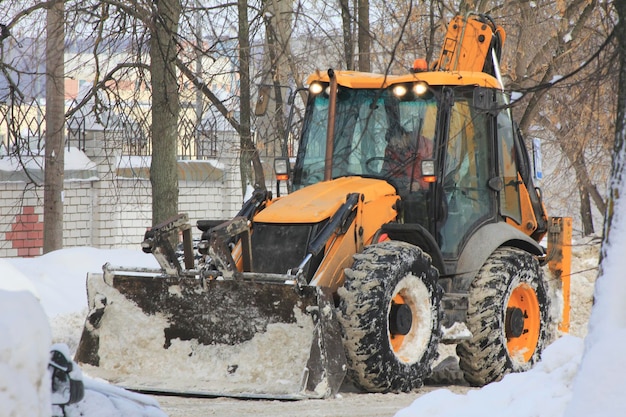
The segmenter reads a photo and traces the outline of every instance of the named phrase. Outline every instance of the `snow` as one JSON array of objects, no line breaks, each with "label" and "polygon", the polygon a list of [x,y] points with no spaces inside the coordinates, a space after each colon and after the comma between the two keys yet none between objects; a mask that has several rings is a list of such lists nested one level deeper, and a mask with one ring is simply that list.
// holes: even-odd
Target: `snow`
[{"label": "snow", "polygon": [[[151,164],[151,156],[125,156],[127,155],[119,157],[118,168],[127,168],[149,168]],[[178,163],[193,164],[209,164],[214,168],[222,170],[226,169],[226,165],[222,162],[216,159],[208,159],[204,160],[182,160]]]},{"label": "snow", "polygon": [[50,392],[50,380],[46,372],[51,335],[43,311],[36,298],[28,291],[11,292],[0,290],[0,354],[0,416],[43,416],[45,412],[49,412]]},{"label": "snow", "polygon": [[[21,155],[19,158],[13,155],[0,157],[0,170],[9,172],[22,171],[24,168],[30,170],[38,170],[42,169],[44,161],[43,155],[33,156],[27,156]],[[65,150],[64,163],[65,170],[92,170],[96,169],[96,164],[88,158],[84,152],[75,147],[71,147]]]},{"label": "snow", "polygon": [[[626,416],[626,401],[623,396],[626,385],[626,358],[623,353],[626,336],[626,311],[623,306],[626,295],[626,282],[623,275],[626,265],[624,254],[626,250],[626,200],[621,198],[614,209],[614,218],[609,240],[601,266],[602,273],[596,282],[594,296],[596,302],[589,321],[589,332],[585,342],[584,360],[575,381],[573,401],[568,405],[566,416],[573,417],[594,415],[603,416]],[[624,195],[626,184],[622,183],[620,193]]]},{"label": "snow", "polygon": [[[162,389],[178,391],[215,391],[237,393],[263,392],[278,395],[293,393],[293,387],[299,387],[309,354],[314,328],[313,322],[294,306],[295,324],[273,323],[268,325],[265,332],[260,332],[251,339],[233,346],[219,344],[205,345],[196,341],[173,339],[168,349],[162,349],[166,342],[163,329],[168,327],[168,320],[160,313],[147,315],[137,305],[122,301],[123,296],[118,291],[108,291],[103,281],[96,280],[91,284],[97,292],[105,295],[108,303],[107,312],[102,319],[99,331],[99,366],[96,370],[85,364],[84,370],[129,387],[148,388],[158,387]],[[297,348],[291,340],[300,340]],[[131,329],[143,329],[138,332]],[[127,360],[132,355],[133,361]],[[236,372],[231,368],[236,365]]]},{"label": "snow", "polygon": [[572,34],[573,33],[569,32],[563,36],[563,41],[564,43],[568,43],[572,41]]},{"label": "snow", "polygon": [[[82,320],[75,317],[84,317],[86,310],[85,277],[87,271],[99,271],[105,262],[110,261],[125,265],[156,266],[155,260],[139,251],[123,250],[102,250],[91,248],[74,248],[54,252],[37,258],[22,258],[0,259],[0,335],[0,417],[50,416],[52,412],[50,387],[51,381],[47,369],[50,349],[55,338],[63,341],[72,340],[75,348],[83,324]],[[80,402],[65,407],[66,416],[113,417],[165,417],[154,398],[129,392],[100,380],[95,380],[84,374],[85,398]],[[59,326],[62,334],[52,335],[50,323],[61,322],[73,323],[73,328]]]},{"label": "snow", "polygon": [[[626,343],[626,313],[623,308],[626,286],[621,273],[625,267],[626,230],[623,216],[617,216],[611,242],[595,292],[596,300],[586,339],[570,335],[561,337],[545,350],[542,361],[526,373],[507,375],[502,381],[460,394],[442,388],[425,394],[415,393],[416,400],[404,410],[397,404],[396,416],[405,417],[429,415],[433,417],[456,416],[536,416],[565,417],[626,415],[626,400],[623,395],[626,384],[626,360],[621,351]],[[36,258],[0,259],[0,333],[0,416],[50,416],[50,378],[47,372],[48,353],[52,343],[67,343],[71,351],[75,350],[86,313],[85,272],[99,272],[106,261],[116,265],[156,267],[156,260],[138,250],[103,250],[91,248],[73,248],[58,251]],[[81,402],[66,407],[66,416],[115,417],[160,417],[165,415],[154,398],[126,391],[107,382],[90,377],[88,370],[83,368],[86,396]],[[594,268],[597,252],[579,251],[575,270]],[[592,284],[587,279],[574,274],[572,284],[591,292]],[[581,294],[573,294],[574,308],[591,308],[591,302],[582,300]],[[254,406],[260,410],[264,403],[260,402]],[[577,332],[583,337],[586,330]],[[626,207],[619,211],[626,214]]]},{"label": "snow", "polygon": [[560,81],[563,77],[562,75],[554,75],[550,81],[549,80],[549,84],[555,84]]},{"label": "snow", "polygon": [[445,417],[488,417],[492,416],[527,417],[549,417],[562,416],[565,408],[571,398],[571,386],[579,364],[583,347],[582,339],[571,336],[564,336],[548,347],[544,352],[542,361],[527,373],[508,374],[500,382],[490,384],[478,390],[470,391],[464,395],[454,393],[447,389],[441,389],[418,398],[413,404],[397,413],[396,417],[430,416]]}]

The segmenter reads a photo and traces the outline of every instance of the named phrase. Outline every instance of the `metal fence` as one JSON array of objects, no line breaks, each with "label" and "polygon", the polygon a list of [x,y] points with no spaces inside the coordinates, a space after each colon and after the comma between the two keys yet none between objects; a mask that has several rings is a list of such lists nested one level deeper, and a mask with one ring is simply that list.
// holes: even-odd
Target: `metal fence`
[{"label": "metal fence", "polygon": [[[87,133],[91,131],[102,131],[105,138],[109,136],[114,137],[116,142],[111,144],[120,148],[123,155],[138,156],[151,156],[150,125],[150,113],[148,105],[128,104],[116,102],[109,108],[99,111],[94,110],[94,106],[84,106],[69,117],[66,122],[65,143],[67,148],[73,147],[84,150]],[[45,100],[23,99],[11,89],[10,94],[0,98],[0,157],[12,155],[42,155],[45,144]],[[222,151],[220,137],[225,132],[231,132],[227,136],[231,137],[234,130],[221,115],[213,112],[208,104],[203,110],[201,119],[195,112],[181,111],[178,127],[179,135],[177,149],[179,159],[197,160],[219,158]],[[288,103],[280,108],[273,108],[264,115],[253,118],[253,139],[262,156],[268,158],[286,154],[291,156],[295,155],[297,138],[300,130],[302,113],[302,103]],[[293,106],[293,115],[288,116]],[[70,108],[77,103],[69,103]]]}]

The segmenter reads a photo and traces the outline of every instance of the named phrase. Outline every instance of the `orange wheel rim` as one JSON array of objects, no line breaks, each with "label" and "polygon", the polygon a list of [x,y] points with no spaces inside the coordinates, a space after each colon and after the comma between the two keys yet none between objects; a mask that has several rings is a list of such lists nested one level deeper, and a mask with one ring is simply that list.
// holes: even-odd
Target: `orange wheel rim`
[{"label": "orange wheel rim", "polygon": [[509,298],[505,311],[512,311],[514,310],[523,315],[523,328],[520,327],[519,331],[510,336],[509,320],[505,320],[505,331],[507,335],[507,350],[512,358],[526,362],[530,361],[538,344],[541,326],[541,315],[537,295],[534,289],[527,284],[521,284],[514,289]]},{"label": "orange wheel rim", "polygon": [[[389,331],[389,337],[390,343],[394,352],[398,352],[402,346],[404,342],[405,336],[400,334],[392,334]],[[398,304],[406,304],[404,297],[398,293],[393,299],[392,302]]]}]

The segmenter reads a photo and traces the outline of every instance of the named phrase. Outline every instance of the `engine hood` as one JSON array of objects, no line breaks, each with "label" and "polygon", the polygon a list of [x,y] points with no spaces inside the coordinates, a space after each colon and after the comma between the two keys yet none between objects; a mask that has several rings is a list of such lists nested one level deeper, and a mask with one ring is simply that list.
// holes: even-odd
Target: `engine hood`
[{"label": "engine hood", "polygon": [[346,201],[346,196],[351,193],[361,193],[364,197],[364,203],[374,201],[382,197],[396,195],[395,188],[383,180],[358,177],[342,177],[329,181],[321,182],[298,190],[288,195],[274,200],[265,209],[255,216],[255,222],[272,223],[316,223],[328,218],[334,214],[341,204]]}]

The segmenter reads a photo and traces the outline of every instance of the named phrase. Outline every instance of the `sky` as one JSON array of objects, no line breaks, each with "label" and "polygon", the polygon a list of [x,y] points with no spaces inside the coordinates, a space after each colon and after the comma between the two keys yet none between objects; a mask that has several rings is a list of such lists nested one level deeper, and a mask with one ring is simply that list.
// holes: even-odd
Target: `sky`
[{"label": "sky", "polygon": [[[622,213],[626,213],[626,207],[621,207],[617,215],[612,244],[608,248],[602,276],[597,283],[595,291],[596,303],[592,313],[586,338],[563,336],[545,350],[542,361],[527,373],[507,375],[502,381],[460,395],[444,388],[419,396],[410,406],[397,411],[396,417],[495,416],[539,417],[626,416],[626,360],[622,351],[626,341],[626,310],[622,307],[626,296],[626,283],[621,274],[626,267],[626,229]],[[0,338],[0,417],[19,416],[48,416],[50,408],[49,378],[46,371],[49,349],[53,342],[65,342],[71,351],[76,348],[83,323],[81,319],[68,320],[68,316],[84,317],[86,306],[85,276],[88,271],[97,272],[106,261],[118,265],[155,267],[156,260],[138,250],[103,250],[83,247],[60,250],[35,258],[0,258],[0,333],[11,336]],[[86,415],[92,417],[161,417],[165,415],[154,398],[129,392],[100,380],[95,380],[84,374],[86,393],[84,401],[66,408],[67,417]]]}]

